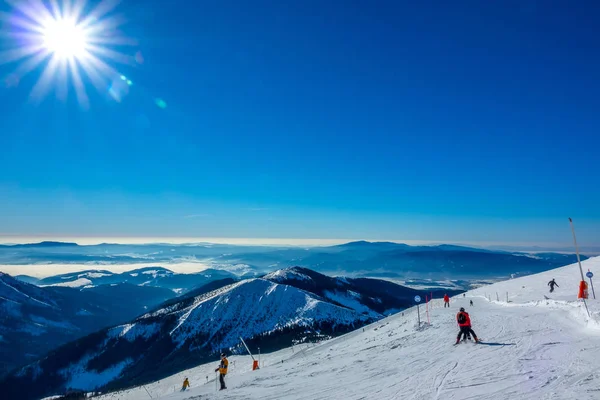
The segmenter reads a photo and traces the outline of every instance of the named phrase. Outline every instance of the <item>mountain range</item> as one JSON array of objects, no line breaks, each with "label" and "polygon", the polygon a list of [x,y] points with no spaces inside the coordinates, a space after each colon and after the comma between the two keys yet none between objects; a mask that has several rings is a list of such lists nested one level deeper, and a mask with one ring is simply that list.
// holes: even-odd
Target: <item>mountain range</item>
[{"label": "mountain range", "polygon": [[53,350],[37,361],[12,373],[0,382],[0,393],[17,393],[24,384],[29,384],[32,389],[29,399],[62,392],[67,388],[90,390],[100,388],[115,388],[151,381],[208,360],[221,351],[243,353],[240,336],[250,345],[259,346],[266,352],[288,346],[298,341],[315,340],[335,336],[377,320],[414,305],[414,295],[424,293],[389,282],[375,279],[333,278],[305,268],[296,267],[273,272],[262,277],[234,282],[230,279],[214,281],[179,298],[172,299],[128,323],[106,328]]},{"label": "mountain range", "polygon": [[54,347],[83,336],[104,327],[124,322],[141,314],[160,303],[175,296],[174,291],[156,287],[145,287],[128,284],[103,285],[83,290],[64,287],[40,287],[20,281],[0,272],[0,376],[16,366],[39,357]]},{"label": "mountain range", "polygon": [[[27,274],[28,265],[47,264],[104,265],[108,270],[111,264],[124,264],[167,267],[172,264],[183,263],[197,263],[208,264],[215,270],[228,271],[242,278],[253,277],[293,265],[309,268],[323,273],[369,277],[374,276],[402,279],[504,279],[513,275],[527,275],[558,267],[576,261],[575,254],[510,252],[449,245],[425,246],[411,246],[404,244],[388,242],[371,242],[359,241],[336,246],[303,248],[295,247],[243,246],[204,244],[177,245],[169,244],[130,245],[110,244],[83,246],[72,243],[44,242],[36,244],[0,246],[0,264],[23,265],[23,273]],[[179,283],[174,283],[169,286],[174,289],[185,287]],[[102,270],[89,272],[108,273]],[[106,282],[113,278],[106,277]]]},{"label": "mountain range", "polygon": [[52,276],[40,279],[24,275],[17,276],[16,278],[39,286],[56,286],[79,287],[87,288],[95,286],[128,283],[134,285],[159,287],[172,290],[178,294],[184,293],[192,289],[206,284],[214,280],[229,278],[237,278],[237,276],[224,270],[206,269],[198,273],[182,274],[175,273],[167,268],[159,267],[145,267],[121,273],[116,273],[106,270],[86,270],[74,273],[69,273]]}]

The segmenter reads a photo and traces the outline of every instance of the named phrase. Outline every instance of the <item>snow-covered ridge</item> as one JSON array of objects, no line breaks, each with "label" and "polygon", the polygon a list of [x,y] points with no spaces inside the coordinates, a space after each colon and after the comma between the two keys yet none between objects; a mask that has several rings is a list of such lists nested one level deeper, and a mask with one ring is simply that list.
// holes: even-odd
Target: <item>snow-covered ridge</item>
[{"label": "snow-covered ridge", "polygon": [[[310,326],[315,323],[330,321],[335,325],[351,325],[359,321],[365,321],[368,317],[352,310],[321,301],[311,294],[290,286],[278,284],[264,279],[250,279],[227,287],[195,302],[185,309],[177,311],[178,323],[171,333],[173,340],[181,345],[198,334],[208,335],[210,341],[219,332],[219,342],[224,347],[237,346],[240,337],[250,338],[256,335],[268,333],[291,326]],[[210,323],[218,317],[222,322],[218,324]]]},{"label": "snow-covered ridge", "polygon": [[281,269],[268,274],[264,278],[268,280],[275,281],[282,281],[290,279],[304,280],[307,281],[313,279],[308,276],[299,272],[292,268],[288,269]]},{"label": "snow-covered ridge", "polygon": [[[417,313],[415,307],[340,337],[317,344],[305,344],[263,355],[261,370],[251,371],[252,360],[246,356],[231,355],[226,397],[233,400],[250,399],[272,400],[371,399],[383,400],[408,399],[422,400],[443,399],[455,400],[470,399],[487,400],[598,399],[600,362],[594,349],[600,348],[600,337],[586,316],[585,307],[576,299],[578,283],[581,278],[577,263],[543,273],[501,282],[471,291],[451,299],[451,308],[444,308],[440,299],[430,302],[425,310],[421,305],[421,318],[430,318],[431,324],[417,329]],[[217,361],[204,364],[142,387],[104,396],[99,399],[143,400],[151,396],[156,399],[181,400],[226,398],[215,392],[214,369]],[[459,307],[465,307],[470,314],[475,332],[484,340],[482,344],[463,343],[453,347],[457,332],[455,317]],[[600,275],[600,257],[583,262],[584,269]],[[593,316],[600,310],[600,300],[589,298],[587,304]],[[192,387],[185,392],[178,392],[184,377],[188,377]],[[559,286],[553,293],[549,293],[548,283],[554,277]],[[206,376],[213,378],[206,384]]]},{"label": "snow-covered ridge", "polygon": [[79,288],[81,287],[92,286],[92,282],[90,279],[84,278],[78,278],[78,279],[70,281],[59,283],[58,283],[51,285],[40,285],[43,287],[49,286],[66,287]]}]

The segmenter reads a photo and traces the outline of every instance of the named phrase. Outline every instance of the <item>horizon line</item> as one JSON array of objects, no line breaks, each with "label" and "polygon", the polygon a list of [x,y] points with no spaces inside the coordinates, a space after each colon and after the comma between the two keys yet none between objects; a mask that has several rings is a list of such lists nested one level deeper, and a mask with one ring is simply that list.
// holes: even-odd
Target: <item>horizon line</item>
[{"label": "horizon line", "polygon": [[[222,237],[203,237],[185,236],[181,237],[173,236],[100,236],[84,235],[80,236],[68,235],[14,235],[0,234],[0,244],[8,245],[15,244],[33,244],[48,241],[67,243],[75,243],[83,246],[88,245],[111,244],[131,245],[148,244],[170,244],[174,245],[195,244],[215,244],[261,246],[311,246],[318,247],[344,244],[357,241],[378,242],[387,242],[417,246],[422,245],[428,246],[443,245],[469,246],[479,248],[500,248],[498,247],[561,249],[570,250],[571,245],[565,243],[549,242],[512,242],[490,241],[464,241],[442,240],[419,240],[352,238],[337,239],[327,238],[256,238]],[[600,245],[582,245],[583,248],[591,247],[600,251]]]}]

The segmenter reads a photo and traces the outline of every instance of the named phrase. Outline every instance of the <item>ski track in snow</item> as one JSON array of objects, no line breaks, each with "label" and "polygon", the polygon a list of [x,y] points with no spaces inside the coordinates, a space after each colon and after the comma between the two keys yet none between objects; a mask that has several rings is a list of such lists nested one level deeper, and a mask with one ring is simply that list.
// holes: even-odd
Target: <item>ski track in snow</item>
[{"label": "ski track in snow", "polygon": [[[576,264],[559,269],[483,287],[453,298],[449,309],[443,308],[440,299],[430,302],[430,324],[417,329],[415,308],[409,309],[343,336],[314,345],[304,344],[262,356],[263,368],[252,372],[249,356],[230,356],[231,371],[227,378],[228,390],[216,392],[214,369],[217,363],[205,364],[142,387],[99,397],[104,400],[142,400],[150,397],[168,400],[247,399],[275,400],[352,399],[478,400],[529,399],[600,399],[600,331],[597,321],[600,314],[600,300],[587,302],[593,318],[588,318],[583,307],[576,299],[579,271]],[[454,319],[459,307],[464,307],[470,312],[474,331],[483,340],[482,344],[464,343],[454,346],[458,328]],[[491,301],[483,297],[497,292],[500,298],[508,290],[511,303]],[[600,274],[600,257],[583,262],[584,266]],[[552,296],[548,294],[547,282],[554,277],[561,286]],[[191,388],[185,392],[179,392],[184,377],[190,378]],[[421,306],[421,319],[426,319],[425,307]],[[469,307],[469,300],[474,300],[474,307]],[[543,295],[551,296],[552,300],[545,300]]]}]

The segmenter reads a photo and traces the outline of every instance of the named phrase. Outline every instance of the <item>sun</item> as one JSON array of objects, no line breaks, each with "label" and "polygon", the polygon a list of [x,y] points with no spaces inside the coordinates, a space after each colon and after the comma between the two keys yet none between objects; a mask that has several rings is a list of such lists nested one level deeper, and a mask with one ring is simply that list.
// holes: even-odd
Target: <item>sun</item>
[{"label": "sun", "polygon": [[115,14],[116,0],[93,1],[93,7],[85,0],[54,0],[47,2],[40,0],[5,0],[14,7],[10,13],[0,13],[0,23],[5,22],[11,29],[7,31],[1,31],[0,36],[8,36],[11,40],[0,37],[0,43],[10,43],[8,48],[0,50],[0,64],[17,63],[13,72],[4,77],[4,81],[11,86],[19,85],[25,75],[38,71],[43,67],[38,80],[32,88],[30,96],[35,101],[45,98],[54,87],[57,98],[66,99],[73,90],[80,105],[87,108],[89,104],[87,88],[90,84],[100,92],[106,93],[117,101],[121,101],[123,94],[127,92],[127,86],[131,86],[131,80],[125,79],[126,85],[122,83],[123,72],[115,69],[115,63],[134,65],[144,61],[140,53],[124,52],[124,46],[137,46],[135,41],[123,35],[120,29],[123,24],[123,18]]},{"label": "sun", "polygon": [[74,20],[61,18],[56,20],[52,19],[43,26],[43,43],[47,50],[53,53],[58,57],[62,59],[69,59],[74,58],[78,59],[84,57],[88,46],[88,39],[85,30],[78,26]]}]

